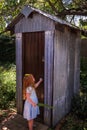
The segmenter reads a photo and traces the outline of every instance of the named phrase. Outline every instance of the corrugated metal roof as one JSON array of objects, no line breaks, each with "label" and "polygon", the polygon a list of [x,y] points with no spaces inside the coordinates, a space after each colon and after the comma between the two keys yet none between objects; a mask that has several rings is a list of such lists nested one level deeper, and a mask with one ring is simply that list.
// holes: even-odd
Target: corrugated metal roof
[{"label": "corrugated metal roof", "polygon": [[73,25],[72,25],[66,21],[63,20],[57,17],[46,13],[38,9],[28,6],[24,6],[24,7],[15,19],[13,19],[13,21],[7,26],[6,30],[11,30],[20,19],[24,17],[29,17],[29,16],[32,12],[36,12],[48,18],[49,18],[55,22],[57,22],[61,24],[66,25],[70,27],[75,29],[80,30],[79,28]]}]

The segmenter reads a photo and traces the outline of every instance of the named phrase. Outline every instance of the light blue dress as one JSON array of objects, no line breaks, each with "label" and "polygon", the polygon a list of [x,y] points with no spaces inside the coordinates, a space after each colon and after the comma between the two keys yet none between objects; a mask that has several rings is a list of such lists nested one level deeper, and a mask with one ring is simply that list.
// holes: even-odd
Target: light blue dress
[{"label": "light blue dress", "polygon": [[[33,107],[31,103],[30,104],[28,100],[25,100],[24,106],[23,117],[28,120],[30,120],[36,118],[39,113],[40,115],[39,107],[38,106],[34,107]],[[28,88],[27,86],[26,93],[30,93],[30,98],[37,104],[38,103],[38,99],[36,94],[35,89],[30,86]]]}]

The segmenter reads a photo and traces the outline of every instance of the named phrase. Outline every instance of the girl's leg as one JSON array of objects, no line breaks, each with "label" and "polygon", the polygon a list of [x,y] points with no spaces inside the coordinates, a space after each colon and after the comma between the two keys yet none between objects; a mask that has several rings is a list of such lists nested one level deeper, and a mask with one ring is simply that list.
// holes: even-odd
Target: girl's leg
[{"label": "girl's leg", "polygon": [[33,126],[34,120],[32,119],[33,120],[29,120],[28,123],[29,130],[33,130]]}]

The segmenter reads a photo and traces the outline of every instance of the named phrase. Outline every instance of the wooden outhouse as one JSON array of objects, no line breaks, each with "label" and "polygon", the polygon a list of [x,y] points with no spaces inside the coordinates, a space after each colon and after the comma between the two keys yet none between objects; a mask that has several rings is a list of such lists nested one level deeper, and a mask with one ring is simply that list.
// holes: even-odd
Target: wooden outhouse
[{"label": "wooden outhouse", "polygon": [[72,98],[75,94],[79,92],[80,80],[80,30],[77,28],[55,16],[50,15],[45,13],[40,10],[33,8],[29,6],[25,6],[23,9],[13,21],[7,26],[7,30],[9,30],[16,35],[16,74],[17,102],[17,109],[18,113],[22,114],[23,108],[22,90],[23,78],[24,74],[28,73],[32,73],[35,77],[36,81],[41,77],[44,79],[43,82],[37,90],[37,93],[39,101],[50,105],[54,107],[54,109],[44,108],[40,108],[41,112],[40,116],[39,117],[42,121],[50,126],[54,126],[70,111]]}]

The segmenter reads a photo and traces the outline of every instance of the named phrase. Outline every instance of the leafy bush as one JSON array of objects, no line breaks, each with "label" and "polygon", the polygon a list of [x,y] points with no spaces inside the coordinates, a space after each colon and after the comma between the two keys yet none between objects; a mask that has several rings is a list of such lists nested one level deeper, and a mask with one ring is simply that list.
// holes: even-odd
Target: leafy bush
[{"label": "leafy bush", "polygon": [[87,117],[87,57],[81,57],[81,65],[80,80],[80,90],[81,90],[79,95],[76,95],[73,99],[72,106],[72,110],[78,117],[82,119],[86,119]]},{"label": "leafy bush", "polygon": [[15,100],[16,86],[15,88],[16,84],[16,68],[14,64],[7,63],[3,65],[3,64],[0,63],[0,108],[3,109],[4,109],[15,106]]},{"label": "leafy bush", "polygon": [[82,120],[78,118],[75,114],[71,113],[70,113],[64,118],[64,122],[63,122],[61,130],[87,130],[87,121],[86,120]]},{"label": "leafy bush", "polygon": [[80,77],[80,81],[81,87],[80,85],[81,91],[82,92],[86,94],[87,94],[87,57],[82,57],[81,60],[81,66]]},{"label": "leafy bush", "polygon": [[84,128],[84,127],[77,124],[73,125],[75,126],[72,126],[71,130],[86,130],[86,128]]},{"label": "leafy bush", "polygon": [[1,62],[5,62],[5,63],[9,61],[11,64],[12,62],[15,63],[15,37],[14,36],[0,35],[0,60]]},{"label": "leafy bush", "polygon": [[87,117],[87,95],[77,95],[73,98],[72,105],[72,109],[73,113],[77,115],[79,119],[80,118],[85,120]]},{"label": "leafy bush", "polygon": [[85,72],[81,72],[80,76],[81,88],[80,86],[81,92],[86,93],[87,93],[87,73]]},{"label": "leafy bush", "polygon": [[14,36],[0,35],[0,108],[2,109],[6,109],[6,108],[15,106],[15,100],[16,86],[15,88],[16,84],[16,72],[15,57],[15,46],[14,41],[15,43],[15,38]]}]

